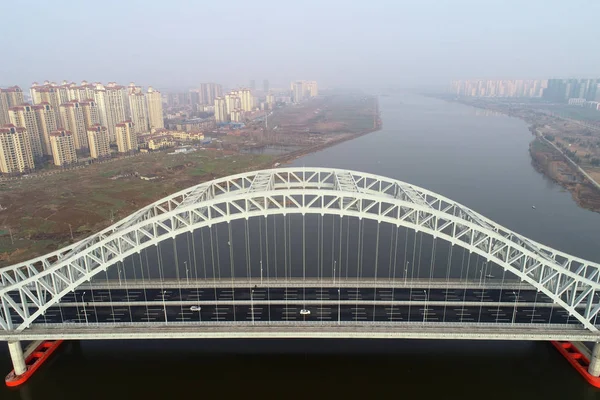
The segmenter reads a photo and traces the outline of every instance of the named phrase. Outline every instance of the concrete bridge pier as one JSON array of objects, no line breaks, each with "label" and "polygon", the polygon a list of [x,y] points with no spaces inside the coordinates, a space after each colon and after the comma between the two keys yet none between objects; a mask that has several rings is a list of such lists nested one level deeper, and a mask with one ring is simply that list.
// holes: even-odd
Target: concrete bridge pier
[{"label": "concrete bridge pier", "polygon": [[589,374],[593,376],[598,377],[600,376],[600,343],[596,342],[594,346],[592,352],[590,362],[588,369]]},{"label": "concrete bridge pier", "polygon": [[27,368],[25,363],[24,354],[21,345],[20,341],[9,341],[8,344],[10,354],[13,365],[14,372],[17,376],[21,375],[26,372]]}]

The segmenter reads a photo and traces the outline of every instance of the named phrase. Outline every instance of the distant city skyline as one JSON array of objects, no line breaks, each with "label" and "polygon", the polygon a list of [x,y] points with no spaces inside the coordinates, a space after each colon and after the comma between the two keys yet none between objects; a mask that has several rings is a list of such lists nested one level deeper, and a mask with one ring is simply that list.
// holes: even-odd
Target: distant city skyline
[{"label": "distant city skyline", "polygon": [[[565,1],[531,0],[526,2],[515,0],[397,1],[349,2],[340,0],[296,2],[289,6],[273,0],[210,2],[139,0],[126,1],[106,0],[100,4],[62,0],[32,0],[24,7],[13,7],[0,26],[0,37],[11,38],[18,32],[18,40],[3,40],[3,55],[12,62],[0,64],[1,86],[19,85],[26,88],[35,79],[57,79],[68,76],[77,81],[126,81],[132,77],[138,82],[161,89],[193,87],[198,82],[218,82],[228,87],[247,86],[252,79],[260,89],[262,80],[283,83],[304,76],[319,81],[321,86],[361,88],[386,85],[412,86],[442,84],[452,80],[479,77],[490,79],[533,79],[563,77],[586,77],[600,75],[600,52],[596,51],[600,28],[597,22],[600,6],[599,2],[581,2],[577,5]],[[69,60],[55,47],[63,37],[69,37]],[[94,21],[102,21],[104,34],[90,28]],[[291,16],[297,23],[290,25]]]}]

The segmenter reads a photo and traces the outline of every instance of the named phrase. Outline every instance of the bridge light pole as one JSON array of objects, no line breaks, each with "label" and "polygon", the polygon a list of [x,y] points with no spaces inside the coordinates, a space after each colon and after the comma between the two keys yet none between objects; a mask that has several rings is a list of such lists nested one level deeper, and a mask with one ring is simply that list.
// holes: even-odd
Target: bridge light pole
[{"label": "bridge light pole", "polygon": [[405,277],[405,283],[404,281],[405,287],[407,283],[407,279],[408,269],[410,262],[408,261],[406,261],[405,268],[404,267]]},{"label": "bridge light pole", "polygon": [[423,314],[423,322],[426,322],[427,309],[428,295],[426,290],[423,290],[425,297],[425,304]]},{"label": "bridge light pole", "polygon": [[[333,284],[335,284],[336,270],[336,265],[337,261],[335,260],[334,259],[333,274]],[[338,292],[339,294],[339,289]]]},{"label": "bridge light pole", "polygon": [[254,324],[254,314],[253,301],[253,297],[254,289],[251,289],[251,294],[250,292],[251,298],[251,316],[252,324]]},{"label": "bridge light pole", "polygon": [[119,286],[121,286],[122,285],[121,276],[122,271],[119,268],[118,270],[118,274]]},{"label": "bridge light pole", "polygon": [[165,290],[163,291],[162,292],[162,297],[164,313],[165,320],[165,324],[167,324],[167,318],[166,305],[165,298],[166,290]]},{"label": "bridge light pole", "polygon": [[82,300],[84,316],[85,316],[86,325],[89,325],[86,309],[85,304],[84,297],[86,293],[85,291],[84,291],[81,296]]},{"label": "bridge light pole", "polygon": [[338,294],[338,326],[341,322],[341,293],[340,289],[337,290]]},{"label": "bridge light pole", "polygon": [[262,286],[263,283],[263,267],[262,258],[260,261],[260,280]]},{"label": "bridge light pole", "polygon": [[518,297],[514,290],[512,292],[515,298],[512,320],[512,324],[516,323],[515,322],[516,313],[517,303],[517,299]]},{"label": "bridge light pole", "polygon": [[189,286],[189,270],[187,265],[187,261],[184,261],[184,265],[186,270],[186,282]]}]

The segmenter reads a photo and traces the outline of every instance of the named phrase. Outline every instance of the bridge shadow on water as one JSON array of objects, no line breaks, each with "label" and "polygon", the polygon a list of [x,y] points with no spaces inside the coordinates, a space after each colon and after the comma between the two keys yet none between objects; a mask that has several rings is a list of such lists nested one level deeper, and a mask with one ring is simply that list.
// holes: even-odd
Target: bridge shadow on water
[{"label": "bridge shadow on water", "polygon": [[[600,399],[600,392],[583,381],[548,343],[539,342],[340,340],[175,340],[169,341],[91,341],[70,343],[28,383],[16,390],[0,389],[0,398],[4,400],[71,399],[176,399],[245,397],[250,398],[382,398],[386,396],[421,399]],[[11,367],[7,353],[0,353],[0,365],[7,371]]]}]

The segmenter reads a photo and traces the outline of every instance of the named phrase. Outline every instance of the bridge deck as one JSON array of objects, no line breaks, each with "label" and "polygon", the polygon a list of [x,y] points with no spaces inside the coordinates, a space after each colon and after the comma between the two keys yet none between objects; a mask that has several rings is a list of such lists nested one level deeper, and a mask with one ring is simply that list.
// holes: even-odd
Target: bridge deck
[{"label": "bridge deck", "polygon": [[97,279],[91,282],[79,286],[79,289],[100,289],[181,288],[185,289],[202,288],[247,288],[256,286],[263,287],[288,287],[292,288],[313,287],[336,288],[380,288],[384,287],[434,289],[475,289],[479,288],[512,290],[527,289],[533,289],[532,285],[515,280],[487,279],[483,280],[435,279],[404,279],[400,278],[394,279],[345,278],[337,279],[328,278],[320,279],[308,278],[278,279],[257,277],[253,279],[230,278],[212,279],[187,279],[143,280],[139,279],[135,280],[107,280]]},{"label": "bridge deck", "polygon": [[199,324],[181,323],[157,324],[96,326],[98,325],[64,327],[36,326],[19,333],[9,332],[0,332],[0,340],[28,340],[51,339],[80,340],[109,339],[150,339],[253,338],[269,339],[280,338],[344,338],[367,339],[455,339],[478,340],[539,340],[598,341],[598,335],[581,328],[546,325],[537,326],[533,325],[498,326],[497,324],[486,324],[465,327],[459,324],[413,323],[407,324],[385,323],[367,323],[359,325],[352,323],[330,324],[318,323],[284,323],[268,325],[259,323],[221,323]]}]

